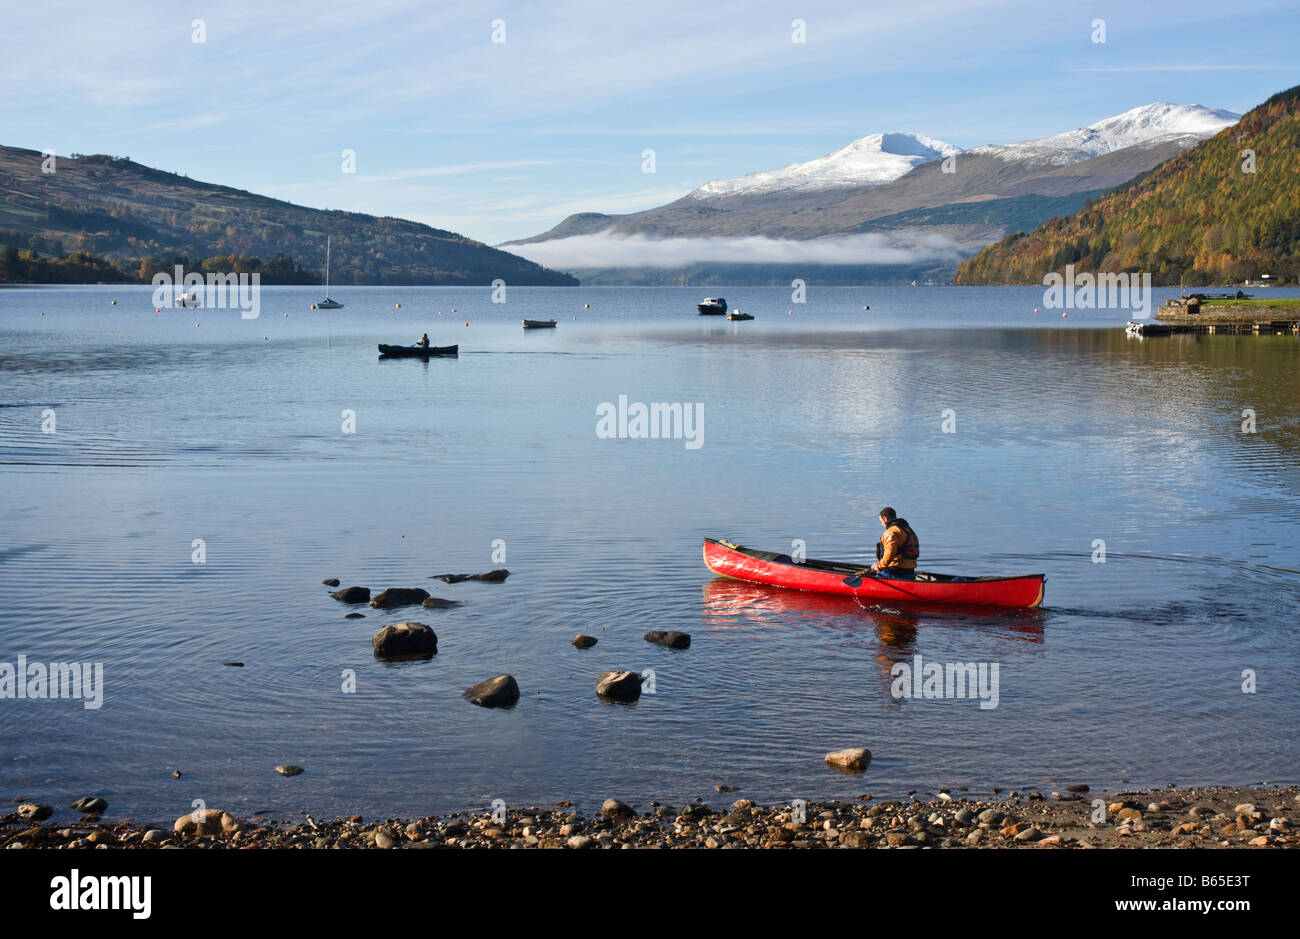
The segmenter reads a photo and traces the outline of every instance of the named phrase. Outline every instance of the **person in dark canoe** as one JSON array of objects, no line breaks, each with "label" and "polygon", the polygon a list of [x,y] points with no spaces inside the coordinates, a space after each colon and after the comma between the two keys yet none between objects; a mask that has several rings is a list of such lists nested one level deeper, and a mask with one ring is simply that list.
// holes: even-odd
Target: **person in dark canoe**
[{"label": "person in dark canoe", "polygon": [[430,341],[426,331],[423,335],[420,341],[416,345],[423,348],[428,348],[430,345]]},{"label": "person in dark canoe", "polygon": [[869,569],[874,575],[894,578],[911,579],[919,556],[919,540],[905,519],[899,518],[893,508],[888,506],[881,509],[878,516],[885,531],[876,547],[877,561]]}]

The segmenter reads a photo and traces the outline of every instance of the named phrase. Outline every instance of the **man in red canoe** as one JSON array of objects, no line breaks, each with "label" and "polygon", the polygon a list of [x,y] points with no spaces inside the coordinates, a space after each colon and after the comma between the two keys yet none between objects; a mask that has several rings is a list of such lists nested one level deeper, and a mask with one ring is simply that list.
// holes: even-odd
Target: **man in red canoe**
[{"label": "man in red canoe", "polygon": [[881,509],[878,516],[884,530],[881,540],[876,546],[877,561],[868,570],[877,576],[906,579],[911,579],[919,554],[919,540],[905,519],[899,518],[893,508],[888,506]]}]

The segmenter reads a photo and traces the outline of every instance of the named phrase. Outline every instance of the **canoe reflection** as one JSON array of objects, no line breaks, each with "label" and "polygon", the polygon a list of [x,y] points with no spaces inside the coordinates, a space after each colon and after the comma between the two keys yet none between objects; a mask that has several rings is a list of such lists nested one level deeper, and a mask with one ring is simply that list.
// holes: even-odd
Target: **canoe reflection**
[{"label": "canoe reflection", "polygon": [[882,643],[898,648],[912,645],[918,626],[953,627],[968,626],[1003,629],[1026,641],[1042,642],[1044,614],[1041,610],[1004,609],[976,606],[968,607],[907,602],[871,603],[850,597],[793,590],[724,578],[717,578],[704,584],[702,618],[707,625],[722,628],[743,628],[778,625],[783,622],[825,621],[827,625],[842,626],[854,620],[872,622]]},{"label": "canoe reflection", "polygon": [[789,625],[824,625],[842,629],[871,624],[879,644],[875,653],[881,687],[888,697],[895,663],[912,664],[919,628],[952,628],[971,627],[1004,633],[1006,638],[1042,644],[1045,614],[1042,610],[1002,609],[925,604],[866,604],[852,597],[799,591],[717,577],[703,585],[702,622],[713,629],[743,629]]}]

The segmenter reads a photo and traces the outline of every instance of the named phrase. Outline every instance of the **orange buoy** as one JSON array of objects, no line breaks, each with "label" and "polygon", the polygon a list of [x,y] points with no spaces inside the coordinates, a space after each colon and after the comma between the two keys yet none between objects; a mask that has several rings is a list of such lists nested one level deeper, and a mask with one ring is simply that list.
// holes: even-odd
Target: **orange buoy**
[{"label": "orange buoy", "polygon": [[469,324],[467,321],[465,324],[466,328],[467,326],[468,328]]},{"label": "orange buoy", "polygon": [[1063,312],[1062,314],[1062,318],[1068,318],[1068,314],[1067,312]]}]

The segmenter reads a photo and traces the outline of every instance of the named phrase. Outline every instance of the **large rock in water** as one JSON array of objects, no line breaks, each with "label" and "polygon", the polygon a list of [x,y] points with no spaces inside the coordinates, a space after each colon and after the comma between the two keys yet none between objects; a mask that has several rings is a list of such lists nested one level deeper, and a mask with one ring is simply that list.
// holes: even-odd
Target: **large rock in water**
[{"label": "large rock in water", "polygon": [[462,697],[477,705],[490,708],[503,707],[511,707],[516,704],[520,696],[519,688],[514,677],[508,674],[501,674],[480,682],[463,692]]},{"label": "large rock in water", "polygon": [[331,594],[331,597],[345,603],[363,603],[369,601],[370,597],[370,591],[368,587],[352,586],[335,592]]},{"label": "large rock in water", "polygon": [[572,639],[572,644],[579,649],[586,649],[592,647],[597,644],[598,640],[594,637],[583,634],[579,634]]},{"label": "large rock in water", "polygon": [[368,602],[372,608],[386,609],[409,605],[420,604],[424,600],[430,597],[429,593],[420,588],[390,588],[383,591]]},{"label": "large rock in water", "polygon": [[644,639],[649,642],[677,649],[689,648],[691,641],[689,634],[683,632],[654,630],[645,634]]},{"label": "large rock in water", "polygon": [[384,627],[371,639],[376,657],[389,658],[408,656],[428,657],[437,653],[437,637],[431,628],[424,624],[413,622],[406,622]]},{"label": "large rock in water", "polygon": [[827,753],[825,759],[827,763],[842,771],[855,773],[865,771],[871,759],[871,752],[865,748],[849,748]]},{"label": "large rock in water", "polygon": [[596,693],[601,697],[622,702],[632,702],[638,700],[641,693],[641,679],[637,673],[623,670],[614,670],[605,672],[600,675],[596,684]]},{"label": "large rock in water", "polygon": [[19,806],[17,810],[18,817],[28,821],[42,821],[50,817],[54,811],[52,806],[32,803],[26,803]]}]

